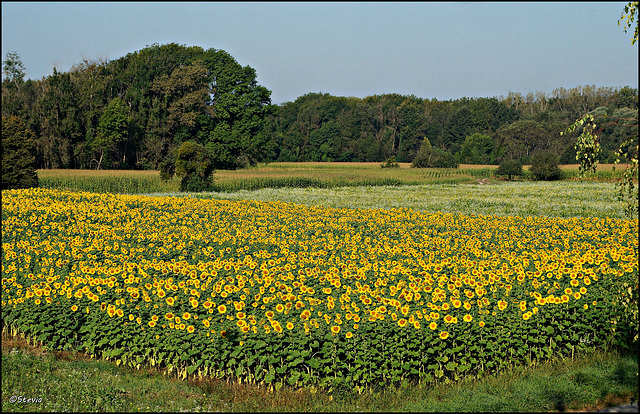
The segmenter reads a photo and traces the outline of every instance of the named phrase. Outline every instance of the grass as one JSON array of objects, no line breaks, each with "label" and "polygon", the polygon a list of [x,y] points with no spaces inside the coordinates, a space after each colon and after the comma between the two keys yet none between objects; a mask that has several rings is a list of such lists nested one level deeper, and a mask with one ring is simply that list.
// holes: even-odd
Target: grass
[{"label": "grass", "polygon": [[[85,355],[66,352],[49,352],[40,347],[31,346],[22,339],[4,337],[2,343],[2,411],[28,411],[126,411],[284,411],[307,412],[366,411],[412,411],[423,412],[450,411],[483,412],[488,411],[523,412],[591,411],[637,400],[638,374],[638,356],[607,352],[550,362],[530,367],[515,367],[510,371],[480,380],[472,380],[454,384],[440,384],[432,387],[408,386],[371,393],[357,394],[348,390],[331,395],[306,389],[284,388],[274,393],[262,387],[228,383],[212,379],[181,381],[151,369],[133,370],[110,363],[90,360]],[[10,403],[11,396],[38,399],[42,402]]]},{"label": "grass", "polygon": [[329,188],[265,188],[257,190],[241,190],[229,193],[221,192],[191,194],[183,193],[160,193],[151,195],[164,196],[192,196],[204,198],[237,200],[246,199],[265,201],[278,201],[297,204],[314,205],[336,208],[386,209],[397,208],[408,208],[425,211],[451,213],[509,216],[587,217],[614,218],[625,218],[622,204],[617,199],[617,192],[614,183],[569,181],[553,182],[508,182],[489,180],[487,185],[474,184],[466,185],[444,184],[431,184],[372,187],[368,186]]}]

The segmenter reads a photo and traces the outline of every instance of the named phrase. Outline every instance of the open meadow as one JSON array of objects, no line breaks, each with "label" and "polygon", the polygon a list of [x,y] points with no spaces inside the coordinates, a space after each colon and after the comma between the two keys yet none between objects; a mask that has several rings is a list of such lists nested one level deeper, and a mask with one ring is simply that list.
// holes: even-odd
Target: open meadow
[{"label": "open meadow", "polygon": [[[71,172],[38,171],[44,188],[2,191],[2,228],[3,410],[137,411],[180,410],[363,411],[560,411],[600,407],[637,400],[637,355],[638,325],[638,219],[625,219],[606,171],[590,181],[508,182],[492,179],[488,166],[461,166],[459,170],[383,169],[378,165],[281,164],[230,172],[216,172],[216,181],[229,186],[220,192],[182,194],[169,187],[135,184],[110,192],[104,190],[118,180],[159,180],[157,172],[89,173],[83,179]],[[13,395],[43,398],[41,405],[11,405],[6,400]],[[73,185],[105,186],[91,192]],[[98,384],[107,384],[107,393],[98,393]],[[243,183],[254,182],[254,190],[243,189]],[[264,187],[267,179],[281,188]]]}]

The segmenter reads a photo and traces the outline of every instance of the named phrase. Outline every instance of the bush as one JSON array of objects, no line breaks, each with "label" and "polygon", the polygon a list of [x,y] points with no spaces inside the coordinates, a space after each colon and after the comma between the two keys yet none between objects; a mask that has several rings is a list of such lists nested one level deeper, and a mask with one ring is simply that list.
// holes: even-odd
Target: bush
[{"label": "bush", "polygon": [[550,153],[538,153],[532,157],[532,163],[529,169],[535,180],[543,180],[548,181],[557,180],[562,178],[562,172],[559,167],[559,158],[557,155]]},{"label": "bush", "polygon": [[35,146],[35,134],[27,128],[25,123],[17,117],[13,116],[8,118],[2,117],[2,136],[1,140],[2,156],[2,189],[12,189],[38,187],[39,183],[36,169]]},{"label": "bush", "polygon": [[494,176],[507,176],[510,181],[512,176],[522,176],[523,174],[522,164],[517,160],[506,160],[501,162],[498,168],[494,172]]},{"label": "bush", "polygon": [[381,164],[381,168],[398,168],[400,167],[396,160],[395,156],[393,156],[386,160],[387,161],[383,164]]},{"label": "bush", "polygon": [[212,175],[214,171],[214,157],[212,151],[197,143],[188,141],[183,143],[176,153],[175,172],[181,179],[180,191],[198,192],[205,191],[212,191],[214,187]]}]

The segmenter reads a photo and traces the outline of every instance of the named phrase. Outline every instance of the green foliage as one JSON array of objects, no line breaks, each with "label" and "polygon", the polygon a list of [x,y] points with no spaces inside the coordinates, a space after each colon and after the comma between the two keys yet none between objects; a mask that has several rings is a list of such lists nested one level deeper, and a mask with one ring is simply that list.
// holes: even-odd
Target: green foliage
[{"label": "green foliage", "polygon": [[504,160],[494,172],[494,176],[507,176],[510,181],[513,176],[522,176],[523,172],[522,165],[518,160]]},{"label": "green foliage", "polygon": [[400,166],[396,160],[396,159],[393,155],[392,157],[388,158],[384,164],[381,164],[381,168],[399,168]]},{"label": "green foliage", "polygon": [[27,188],[38,187],[38,176],[36,171],[35,142],[35,134],[27,128],[24,122],[18,118],[13,116],[8,118],[2,116],[2,143],[1,147],[2,155],[2,189]]},{"label": "green foliage", "polygon": [[456,155],[457,161],[464,164],[491,164],[491,154],[493,150],[493,139],[489,136],[476,132],[471,135],[467,136],[460,150]]},{"label": "green foliage", "polygon": [[88,144],[93,150],[98,152],[99,156],[96,169],[100,169],[104,156],[109,154],[118,144],[126,139],[128,123],[127,109],[124,102],[119,98],[113,98],[101,116],[98,126],[97,135],[88,141]]},{"label": "green foliage", "polygon": [[538,153],[532,157],[532,163],[529,169],[535,180],[539,180],[550,181],[562,179],[562,172],[558,166],[559,158],[556,154],[550,153]]},{"label": "green foliage", "polygon": [[[326,93],[309,93],[277,107],[271,104],[270,91],[257,83],[256,70],[239,64],[225,51],[171,43],[163,45],[155,44],[112,61],[84,59],[67,73],[54,70],[53,75],[37,80],[24,80],[24,66],[13,51],[5,57],[2,87],[2,115],[20,117],[36,135],[38,168],[84,168],[133,169],[158,169],[184,141],[193,141],[208,147],[215,153],[215,169],[234,169],[264,161],[354,161],[383,162],[394,155],[400,163],[415,159],[425,136],[440,151],[456,155],[456,163],[499,163],[502,159],[517,158],[524,162],[537,152],[547,151],[565,155],[562,162],[573,162],[572,143],[568,138],[557,138],[560,130],[590,108],[603,107],[610,115],[621,108],[638,109],[637,88],[576,87],[571,89],[557,88],[549,96],[541,92],[523,94],[510,92],[507,97],[462,99],[441,101],[394,93],[360,98],[332,96]],[[103,116],[115,98],[121,99],[126,109],[128,127],[121,139],[114,140]],[[602,161],[613,162],[612,153],[626,137],[612,127],[603,131],[599,138]]]},{"label": "green foliage", "polygon": [[[432,386],[413,384],[407,387],[390,387],[381,392],[359,394],[360,388],[341,394],[328,394],[311,387],[302,389],[285,385],[278,393],[272,393],[265,387],[246,387],[247,392],[237,393],[240,384],[206,379],[202,381],[176,381],[157,370],[147,370],[142,374],[137,370],[103,361],[85,361],[82,354],[40,355],[41,349],[28,347],[18,349],[8,346],[3,350],[2,379],[2,394],[11,396],[15,389],[29,395],[29,390],[37,389],[46,396],[38,406],[43,412],[56,411],[85,412],[103,411],[112,412],[136,412],[151,409],[157,412],[177,412],[196,411],[204,407],[209,411],[228,411],[230,407],[239,412],[350,412],[354,411],[377,412],[388,411],[390,407],[399,412],[473,412],[504,411],[549,412],[564,397],[567,411],[592,411],[606,407],[604,402],[614,398],[637,396],[638,372],[637,355],[622,356],[612,352],[600,352],[532,366],[518,366],[482,380]],[[6,398],[2,403],[3,412],[20,410]],[[566,391],[576,386],[580,391],[571,393],[572,401],[568,401]],[[155,392],[139,392],[150,388]]]},{"label": "green foliage", "polygon": [[[625,215],[630,218],[637,217],[638,211],[638,177],[638,137],[637,132],[635,136],[629,138],[622,143],[619,150],[616,153],[616,159],[615,164],[617,164],[622,160],[628,163],[623,175],[623,179],[617,184],[618,188],[618,200],[624,203]],[[635,146],[633,145],[635,140]]]},{"label": "green foliage", "polygon": [[207,191],[211,191],[213,188],[214,156],[212,152],[207,148],[199,144],[188,141],[183,143],[176,153],[175,170],[177,176],[181,178],[180,191],[196,192]]},{"label": "green foliage", "polygon": [[626,34],[628,29],[632,29],[635,21],[634,33],[631,40],[631,44],[634,45],[638,39],[638,15],[639,1],[629,2],[624,8],[621,17],[618,21],[618,25],[620,25],[622,20],[625,20],[624,31]]},{"label": "green foliage", "polygon": [[581,175],[590,172],[595,173],[598,161],[598,156],[601,150],[596,131],[597,127],[595,123],[595,119],[592,114],[588,114],[578,120],[561,134],[573,131],[578,128],[582,128],[582,132],[578,138],[574,147],[576,150],[576,160],[578,160],[580,165],[579,169]]},{"label": "green foliage", "polygon": [[411,168],[457,168],[458,164],[452,155],[438,148],[434,148],[426,137],[425,137],[418,153],[411,163]]}]

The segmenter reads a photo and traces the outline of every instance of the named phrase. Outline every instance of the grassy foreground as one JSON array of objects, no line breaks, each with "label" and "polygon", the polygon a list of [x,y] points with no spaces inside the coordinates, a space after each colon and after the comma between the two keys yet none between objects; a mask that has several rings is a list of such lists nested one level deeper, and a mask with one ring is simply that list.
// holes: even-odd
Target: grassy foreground
[{"label": "grassy foreground", "polygon": [[[135,371],[112,363],[90,360],[84,355],[65,352],[49,352],[42,348],[30,346],[23,339],[2,337],[2,412],[97,411],[228,411],[232,412],[253,411],[333,412],[344,411],[487,412],[543,412],[592,411],[637,400],[638,378],[638,356],[607,352],[551,362],[531,367],[515,367],[511,370],[480,381],[471,381],[450,385],[441,384],[430,388],[414,386],[360,395],[348,392],[330,395],[285,387],[274,394],[263,388],[241,384],[230,384],[212,379],[181,381],[150,369]],[[12,397],[33,400],[25,402],[11,402]]]}]

